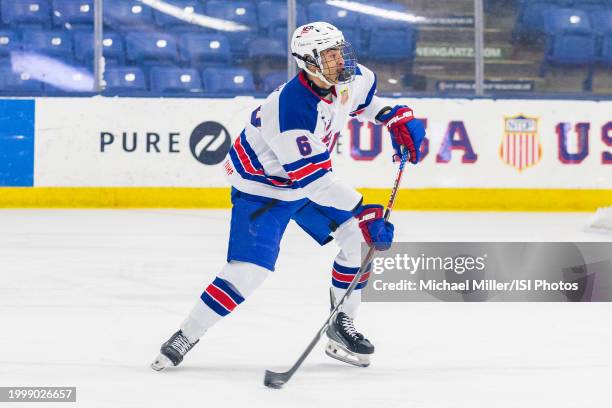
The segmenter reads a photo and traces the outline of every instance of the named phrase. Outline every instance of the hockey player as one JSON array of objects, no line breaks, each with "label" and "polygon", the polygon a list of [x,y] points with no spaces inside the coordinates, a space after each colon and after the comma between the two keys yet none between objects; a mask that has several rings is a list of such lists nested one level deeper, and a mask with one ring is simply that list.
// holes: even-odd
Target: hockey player
[{"label": "hockey player", "polygon": [[[161,347],[161,352],[152,364],[152,368],[159,371],[170,366],[177,366],[210,327],[233,310],[254,292],[274,269],[282,236],[289,221],[293,220],[322,246],[334,239],[340,250],[333,263],[332,273],[331,298],[340,300],[361,265],[360,244],[365,242],[379,250],[388,249],[393,238],[393,224],[384,221],[382,205],[363,205],[361,193],[333,175],[329,150],[334,136],[346,127],[349,116],[354,116],[386,126],[390,132],[393,146],[398,154],[402,148],[408,149],[411,163],[418,163],[420,146],[425,134],[423,124],[414,118],[412,110],[405,106],[389,106],[376,95],[376,77],[369,69],[357,63],[349,44],[337,28],[325,22],[315,22],[297,28],[292,38],[291,51],[301,71],[297,76],[270,94],[259,108],[253,111],[245,128],[235,141],[224,163],[224,168],[232,188],[231,199],[233,204],[227,262],[215,279],[207,286],[194,307],[177,331]],[[354,321],[361,298],[361,290],[367,283],[369,272],[365,274],[333,321],[327,333],[329,341],[325,352],[332,357],[354,365],[368,366],[375,346],[354,327]]]}]

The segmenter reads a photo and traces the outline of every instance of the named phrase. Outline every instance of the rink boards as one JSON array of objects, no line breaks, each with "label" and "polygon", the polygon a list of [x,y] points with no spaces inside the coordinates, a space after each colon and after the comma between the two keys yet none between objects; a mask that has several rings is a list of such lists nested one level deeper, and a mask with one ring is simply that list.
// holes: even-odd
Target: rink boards
[{"label": "rink boards", "polygon": [[[228,185],[224,178],[222,162],[230,145],[262,101],[249,97],[226,99],[69,98],[0,99],[0,187],[0,207],[199,207],[222,208],[229,206]],[[389,104],[407,104],[427,126],[427,140],[422,149],[423,159],[419,166],[410,166],[405,177],[397,208],[426,209],[527,210],[587,211],[612,202],[612,102],[542,100],[414,99],[389,99]],[[335,172],[364,191],[367,201],[385,202],[394,176],[395,165],[391,161],[392,150],[388,134],[383,128],[353,118],[342,133],[334,136],[332,156]]]}]

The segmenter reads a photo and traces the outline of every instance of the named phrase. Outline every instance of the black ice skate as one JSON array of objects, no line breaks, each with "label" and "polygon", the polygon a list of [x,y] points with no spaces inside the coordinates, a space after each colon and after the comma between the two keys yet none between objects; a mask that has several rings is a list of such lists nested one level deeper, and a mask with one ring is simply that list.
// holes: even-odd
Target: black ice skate
[{"label": "black ice skate", "polygon": [[193,348],[199,341],[192,343],[184,336],[181,330],[180,330],[171,336],[169,340],[164,343],[161,347],[159,356],[154,361],[151,365],[151,368],[156,371],[160,371],[171,366],[178,366],[182,361],[185,354]]},{"label": "black ice skate", "polygon": [[354,328],[353,319],[343,312],[339,312],[331,323],[327,331],[329,341],[326,347],[326,354],[331,357],[350,364],[362,367],[366,367],[370,365],[370,355],[374,353],[374,346],[360,333]]}]

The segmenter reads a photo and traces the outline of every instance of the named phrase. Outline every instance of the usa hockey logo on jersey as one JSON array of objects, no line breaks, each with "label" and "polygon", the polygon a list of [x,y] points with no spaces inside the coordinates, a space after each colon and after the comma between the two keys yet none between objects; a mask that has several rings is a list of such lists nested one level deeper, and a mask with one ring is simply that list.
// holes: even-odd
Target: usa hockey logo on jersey
[{"label": "usa hockey logo on jersey", "polygon": [[505,131],[500,148],[500,156],[503,162],[515,168],[520,172],[539,163],[542,156],[542,149],[538,132],[538,118],[534,117],[528,117],[522,114],[512,117],[505,117]]}]

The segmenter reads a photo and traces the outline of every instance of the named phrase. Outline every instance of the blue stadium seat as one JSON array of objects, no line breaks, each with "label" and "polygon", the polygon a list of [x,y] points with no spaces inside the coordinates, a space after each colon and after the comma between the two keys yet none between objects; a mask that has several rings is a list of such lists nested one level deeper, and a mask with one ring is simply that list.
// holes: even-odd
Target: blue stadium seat
[{"label": "blue stadium seat", "polygon": [[246,56],[248,49],[248,45],[253,39],[257,37],[258,32],[257,15],[255,6],[252,1],[223,1],[214,0],[206,2],[206,14],[212,17],[235,22],[241,24],[249,30],[235,31],[216,31],[216,33],[223,34],[228,38],[232,52],[236,57],[241,58]]},{"label": "blue stadium seat", "polygon": [[216,34],[209,34],[187,33],[180,36],[180,51],[182,60],[190,62],[195,65],[201,63],[228,63],[231,59],[231,53],[228,39],[224,35]]},{"label": "blue stadium seat", "polygon": [[594,35],[587,32],[583,32],[568,33],[562,32],[550,38],[545,58],[547,63],[558,65],[588,65],[594,63],[596,59],[596,39]]},{"label": "blue stadium seat", "polygon": [[227,20],[242,24],[249,27],[256,28],[257,26],[257,21],[256,10],[253,1],[229,0],[225,0],[221,1],[217,0],[211,0],[206,2],[205,11],[206,9],[206,15],[217,18]]},{"label": "blue stadium seat", "polygon": [[532,42],[539,39],[543,32],[545,17],[553,10],[560,8],[566,4],[556,0],[524,0],[517,14],[513,36],[514,41],[519,40]]},{"label": "blue stadium seat", "polygon": [[10,68],[12,64],[11,59],[7,57],[4,57],[0,56],[0,69],[6,68]]},{"label": "blue stadium seat", "polygon": [[53,23],[57,26],[65,26],[71,28],[75,26],[85,26],[93,24],[93,0],[53,0],[52,7]]},{"label": "blue stadium seat", "polygon": [[378,16],[360,13],[359,21],[362,28],[369,31],[375,31],[381,29],[403,29],[410,26],[411,22],[408,20],[412,15],[405,4],[385,2],[379,2],[374,1],[366,3],[368,6],[372,6],[377,8],[388,15]]},{"label": "blue stadium seat", "polygon": [[373,32],[370,41],[367,51],[367,56],[372,59],[387,61],[411,60],[414,58],[416,46],[416,32],[411,28],[403,29],[381,29]]},{"label": "blue stadium seat", "polygon": [[0,93],[11,94],[27,93],[30,94],[39,94],[43,92],[43,83],[31,78],[29,74],[25,73],[18,73],[14,72],[9,68],[0,68]]},{"label": "blue stadium seat", "polygon": [[544,24],[544,30],[546,34],[551,35],[561,31],[570,32],[574,32],[578,31],[583,32],[587,32],[591,31],[591,27],[589,17],[587,13],[581,10],[575,9],[564,8],[562,9],[553,9],[545,15]]},{"label": "blue stadium seat", "polygon": [[600,63],[608,67],[612,67],[612,32],[610,32],[605,35],[602,38],[600,54],[598,59]]},{"label": "blue stadium seat", "polygon": [[606,0],[574,0],[572,7],[587,11],[604,10],[608,5]]},{"label": "blue stadium seat", "polygon": [[[103,55],[107,63],[124,63],[125,59],[125,54],[122,35],[104,30],[103,41]],[[93,54],[93,34],[89,32],[77,32],[74,37],[75,55],[76,59],[87,64],[92,64]]]},{"label": "blue stadium seat", "polygon": [[568,7],[572,6],[575,2],[580,0],[519,0],[519,4],[521,8],[536,3],[540,3],[544,2],[553,3],[560,7]]},{"label": "blue stadium seat", "polygon": [[248,52],[248,47],[252,40],[258,37],[257,30],[248,30],[250,31],[238,32],[230,32],[216,31],[216,33],[222,34],[228,38],[230,46],[231,51],[234,57],[238,59],[242,59],[247,56]]},{"label": "blue stadium seat", "polygon": [[51,18],[50,9],[48,0],[4,0],[1,4],[1,9],[2,21],[6,24],[11,26],[34,27],[49,27]]},{"label": "blue stadium seat", "polygon": [[[198,26],[169,14],[157,10],[153,12],[155,20],[159,26],[166,28],[167,27],[174,27],[175,29],[198,28]],[[204,8],[199,0],[167,0],[166,3],[181,9],[179,16],[188,17],[192,14],[197,14],[201,15],[205,14]]]},{"label": "blue stadium seat", "polygon": [[153,32],[154,33],[142,32],[133,32],[127,34],[125,38],[126,42],[126,47],[127,59],[134,62],[151,63],[173,62],[178,60],[178,46],[176,38],[172,34]]},{"label": "blue stadium seat", "polygon": [[311,3],[308,7],[308,16],[310,21],[322,21],[331,23],[341,29],[352,27],[357,27],[359,23],[359,13],[340,8],[319,3]]},{"label": "blue stadium seat", "polygon": [[274,39],[281,40],[285,42],[286,45],[288,42],[287,27],[285,26],[278,26],[271,29],[268,37]]},{"label": "blue stadium seat", "polygon": [[202,77],[206,91],[213,94],[246,94],[254,92],[255,88],[252,74],[250,70],[239,68],[206,68],[203,72]]},{"label": "blue stadium seat", "polygon": [[71,60],[73,56],[73,45],[72,34],[67,31],[26,31],[23,35],[23,47],[25,51],[30,51],[51,56],[60,57],[64,59]]},{"label": "blue stadium seat", "polygon": [[21,46],[21,41],[20,36],[17,31],[5,30],[0,30],[0,58],[5,56],[9,56],[11,52],[15,50],[19,50]]},{"label": "blue stadium seat", "polygon": [[[354,50],[358,55],[362,53],[363,49],[363,45],[360,27],[347,27],[342,29],[342,31],[346,41],[350,42]],[[275,39],[283,40],[287,45],[287,27],[282,26],[278,26],[278,27],[271,29],[269,37]]]},{"label": "blue stadium seat", "polygon": [[141,68],[135,67],[113,67],[105,69],[104,77],[106,84],[106,93],[111,93],[141,92],[147,90],[145,76]]},{"label": "blue stadium seat", "polygon": [[45,93],[48,94],[53,95],[69,93],[81,93],[85,92],[90,93],[94,92],[94,82],[92,72],[93,70],[73,67],[70,71],[66,72],[56,73],[51,70],[42,74],[46,76],[45,85]]},{"label": "blue stadium seat", "polygon": [[594,31],[601,34],[608,33],[612,32],[612,3],[609,10],[605,10],[595,11],[590,13],[591,25]]},{"label": "blue stadium seat", "polygon": [[200,76],[197,70],[192,68],[153,67],[150,71],[150,89],[152,92],[165,93],[191,93],[202,92],[202,84]]},{"label": "blue stadium seat", "polygon": [[263,80],[263,87],[264,91],[268,93],[273,91],[279,86],[287,82],[287,71],[278,71],[276,72],[271,72],[266,75]]},{"label": "blue stadium seat", "polygon": [[[282,2],[267,0],[257,2],[257,8],[259,23],[259,27],[263,30],[269,33],[273,29],[279,26],[286,26],[288,13],[286,2]],[[305,24],[310,21],[307,16],[306,9],[303,5],[297,4],[297,25],[299,26]]]},{"label": "blue stadium seat", "polygon": [[248,57],[253,59],[281,60],[280,61],[287,59],[288,49],[287,41],[285,38],[281,39],[264,37],[255,39],[249,44]]},{"label": "blue stadium seat", "polygon": [[145,28],[150,29],[154,24],[152,9],[148,6],[137,0],[104,0],[104,23],[110,27],[119,31],[125,30],[126,26],[130,28]]}]

